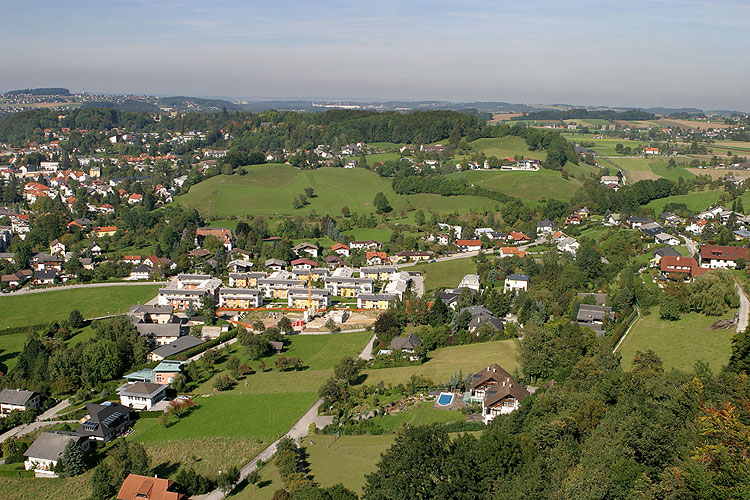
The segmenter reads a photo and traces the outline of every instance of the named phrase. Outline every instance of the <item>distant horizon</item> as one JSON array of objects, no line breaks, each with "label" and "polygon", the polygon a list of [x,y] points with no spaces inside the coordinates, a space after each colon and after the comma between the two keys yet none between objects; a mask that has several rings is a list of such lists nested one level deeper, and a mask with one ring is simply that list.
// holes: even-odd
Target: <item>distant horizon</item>
[{"label": "distant horizon", "polygon": [[498,101],[517,103],[599,102],[614,107],[649,107],[750,110],[750,97],[745,88],[750,76],[746,53],[750,38],[746,25],[750,15],[750,3],[742,0],[635,0],[625,3],[547,0],[522,3],[473,0],[459,4],[445,0],[373,0],[369,2],[283,0],[278,2],[226,0],[219,2],[127,0],[116,2],[39,0],[32,10],[16,3],[4,9],[4,30],[0,45],[7,71],[0,77],[0,88],[37,87],[52,79],[74,89],[98,89],[91,92],[183,96],[284,96],[287,101],[302,95],[338,97],[329,99],[473,102]]},{"label": "distant horizon", "polygon": [[74,89],[60,85],[48,85],[28,86],[1,90],[0,94],[18,90],[48,88],[66,88],[72,95],[81,95],[85,92],[92,95],[111,96],[147,96],[163,98],[174,97],[181,97],[207,99],[218,99],[236,103],[243,101],[254,102],[279,101],[283,102],[304,101],[320,101],[329,103],[346,102],[369,104],[396,102],[414,103],[419,102],[442,102],[452,104],[469,104],[479,102],[487,103],[500,102],[513,105],[540,106],[568,106],[576,108],[599,108],[640,109],[663,108],[670,109],[698,109],[705,112],[718,111],[727,111],[741,113],[749,113],[748,109],[730,108],[707,108],[694,105],[677,105],[673,106],[659,105],[634,105],[588,104],[569,102],[515,101],[504,99],[478,99],[474,100],[438,99],[423,98],[419,99],[393,98],[341,97],[311,96],[279,96],[275,97],[263,96],[235,96],[204,94],[195,95],[175,93],[165,93],[143,92],[138,93],[126,92]]}]

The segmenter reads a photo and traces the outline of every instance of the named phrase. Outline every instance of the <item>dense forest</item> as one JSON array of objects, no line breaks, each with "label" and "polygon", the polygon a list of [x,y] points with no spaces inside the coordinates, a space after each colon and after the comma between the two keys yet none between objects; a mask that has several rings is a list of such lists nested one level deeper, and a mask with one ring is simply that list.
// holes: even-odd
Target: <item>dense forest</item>
[{"label": "dense forest", "polygon": [[639,110],[617,111],[611,110],[591,111],[581,108],[566,110],[552,110],[538,111],[527,113],[522,116],[513,118],[515,120],[555,120],[578,119],[594,119],[617,120],[633,121],[646,120],[651,120],[659,118],[655,114],[645,111]]}]

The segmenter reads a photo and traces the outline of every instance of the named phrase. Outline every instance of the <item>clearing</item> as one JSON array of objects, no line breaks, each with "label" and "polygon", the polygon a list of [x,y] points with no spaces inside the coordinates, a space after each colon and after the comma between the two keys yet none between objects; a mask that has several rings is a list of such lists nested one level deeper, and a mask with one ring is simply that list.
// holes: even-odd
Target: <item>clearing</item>
[{"label": "clearing", "polygon": [[439,288],[452,288],[457,287],[465,275],[476,273],[477,267],[472,258],[466,257],[432,263],[422,263],[407,267],[406,270],[421,272],[424,277],[424,281],[425,291],[430,291]]}]

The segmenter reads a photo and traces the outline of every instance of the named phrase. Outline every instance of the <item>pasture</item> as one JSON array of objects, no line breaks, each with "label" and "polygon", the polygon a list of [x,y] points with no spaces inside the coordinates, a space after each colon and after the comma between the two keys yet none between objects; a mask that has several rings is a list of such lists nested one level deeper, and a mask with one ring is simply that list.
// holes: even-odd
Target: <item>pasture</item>
[{"label": "pasture", "polygon": [[439,288],[452,288],[458,286],[462,278],[467,274],[476,273],[476,265],[471,258],[462,258],[432,263],[422,263],[404,268],[410,271],[420,271],[424,277],[425,291],[430,291]]},{"label": "pasture", "polygon": [[[718,317],[709,317],[695,312],[683,314],[680,320],[673,322],[659,319],[658,307],[653,309],[650,315],[641,317],[632,328],[619,350],[622,357],[622,365],[625,370],[630,368],[636,351],[653,350],[663,361],[664,368],[668,370],[672,368],[690,372],[698,360],[706,361],[715,373],[728,362],[731,351],[731,339],[735,330],[711,330],[711,324],[718,320]],[[722,317],[731,317],[733,310]]]},{"label": "pasture", "polygon": [[533,151],[529,150],[524,139],[520,137],[510,136],[496,138],[484,138],[473,141],[470,144],[475,151],[483,153],[487,156],[494,156],[498,158],[513,157],[520,155],[527,158],[532,158],[542,160],[546,160],[546,151]]},{"label": "pasture", "polygon": [[483,170],[460,172],[448,175],[454,178],[464,178],[469,182],[489,190],[504,193],[518,198],[525,202],[536,201],[543,199],[555,198],[561,200],[570,200],[582,184],[575,178],[563,179],[561,173],[553,170],[542,169],[538,171],[515,171]]},{"label": "pasture", "polygon": [[699,212],[714,204],[718,201],[722,191],[716,190],[708,191],[696,191],[683,195],[676,195],[654,200],[648,203],[646,207],[653,209],[655,214],[661,213],[665,205],[669,203],[685,203],[688,209],[694,212]]},{"label": "pasture", "polygon": [[[178,200],[187,207],[194,208],[207,215],[220,217],[258,215],[306,215],[314,211],[320,214],[339,214],[341,207],[346,206],[354,213],[374,213],[373,200],[377,192],[383,192],[390,203],[395,214],[410,207],[432,211],[467,211],[473,208],[481,210],[494,208],[496,202],[483,197],[469,196],[446,197],[434,194],[398,195],[392,189],[390,179],[381,177],[366,169],[323,168],[311,170],[302,170],[288,165],[266,164],[246,167],[247,175],[215,176],[191,187],[187,194],[179,196]],[[314,188],[314,197],[308,199],[308,205],[296,210],[292,206],[293,200],[308,187]]]}]

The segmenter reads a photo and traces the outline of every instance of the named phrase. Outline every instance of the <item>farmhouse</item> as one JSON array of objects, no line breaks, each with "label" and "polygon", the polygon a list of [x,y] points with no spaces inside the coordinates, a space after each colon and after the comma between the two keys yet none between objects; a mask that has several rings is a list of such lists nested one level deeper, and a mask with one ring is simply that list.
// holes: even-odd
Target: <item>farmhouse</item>
[{"label": "farmhouse", "polygon": [[36,392],[19,389],[6,389],[0,390],[0,417],[5,417],[11,412],[15,410],[24,411],[28,409],[32,409],[39,408],[41,404],[41,395]]}]

